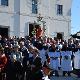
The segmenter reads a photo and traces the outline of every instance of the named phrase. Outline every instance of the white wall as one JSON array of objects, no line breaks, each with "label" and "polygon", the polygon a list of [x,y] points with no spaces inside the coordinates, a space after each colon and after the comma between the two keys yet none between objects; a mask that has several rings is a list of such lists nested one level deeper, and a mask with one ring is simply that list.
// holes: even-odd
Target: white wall
[{"label": "white wall", "polygon": [[[48,31],[49,36],[51,36],[55,33],[53,32],[64,32],[64,39],[68,39],[71,32],[71,15],[69,13],[71,9],[72,0],[50,0],[49,4],[50,3],[49,7],[50,6],[49,10],[50,8],[50,15],[49,13],[50,18],[50,22],[49,25],[50,23],[49,29],[49,33]],[[61,15],[57,15],[57,11],[56,13],[57,8],[57,4],[63,5],[63,15],[59,16]]]},{"label": "white wall", "polygon": [[[0,4],[0,25],[6,26],[10,26],[10,36],[16,35],[17,36],[23,36],[28,35],[29,23],[34,23],[32,22],[37,21],[37,17],[39,13],[40,13],[43,18],[43,19],[46,23],[46,35],[53,37],[54,36],[52,36],[54,32],[64,32],[64,37],[65,35],[67,39],[68,38],[70,34],[71,26],[71,17],[72,16],[68,15],[68,11],[69,12],[71,8],[72,0],[39,0],[38,7],[38,14],[36,15],[37,14],[32,14],[32,7],[31,9],[32,5],[31,0],[9,0],[9,6],[1,6]],[[56,5],[59,4],[63,5],[63,14],[62,16],[58,16],[56,13]]]}]

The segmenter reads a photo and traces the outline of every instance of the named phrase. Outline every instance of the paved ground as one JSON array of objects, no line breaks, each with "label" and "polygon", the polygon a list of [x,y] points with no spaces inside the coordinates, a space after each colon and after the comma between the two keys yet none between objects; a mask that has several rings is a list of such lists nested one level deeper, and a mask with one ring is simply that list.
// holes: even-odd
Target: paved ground
[{"label": "paved ground", "polygon": [[80,80],[80,78],[72,77],[51,77],[51,79],[49,80]]},{"label": "paved ground", "polygon": [[[49,79],[51,80],[80,80],[80,78],[76,77],[78,76],[72,73],[71,74],[70,78],[66,73],[66,76],[64,78],[62,75],[62,71],[60,69],[59,73],[59,77],[55,77],[54,75]],[[48,79],[44,79],[47,80],[48,80]],[[26,80],[26,78],[24,79]]]},{"label": "paved ground", "polygon": [[71,72],[71,77],[68,77],[67,73],[65,78],[64,76],[63,78],[62,73],[62,71],[59,71],[59,75],[61,76],[58,77],[52,76],[50,80],[80,80],[80,78],[76,77],[78,76],[76,75],[72,73]]}]

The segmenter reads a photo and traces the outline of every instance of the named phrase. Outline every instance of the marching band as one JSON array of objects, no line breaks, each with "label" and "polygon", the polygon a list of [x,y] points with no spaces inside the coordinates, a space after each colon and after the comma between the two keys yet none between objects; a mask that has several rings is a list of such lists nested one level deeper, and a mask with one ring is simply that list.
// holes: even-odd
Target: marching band
[{"label": "marching band", "polygon": [[[4,72],[6,76],[6,80],[25,80],[24,78],[26,75],[26,80],[51,80],[49,79],[51,75],[54,76],[54,75],[58,77],[61,75],[59,75],[59,71],[60,69],[63,73],[63,76],[67,76],[64,74],[68,74],[68,76],[71,76],[71,74],[75,69],[76,75],[80,76],[80,47],[74,47],[73,49],[73,45],[71,45],[64,41],[60,42],[56,40],[53,40],[49,41],[49,37],[47,41],[43,41],[46,40],[46,39],[43,40],[42,38],[36,39],[28,37],[29,38],[22,38],[18,39],[16,38],[12,38],[6,39],[6,42],[5,39],[1,42],[0,40],[0,80],[5,80],[2,78],[4,78],[3,74]],[[73,58],[71,57],[74,56]],[[74,48],[74,52],[73,50]]]}]

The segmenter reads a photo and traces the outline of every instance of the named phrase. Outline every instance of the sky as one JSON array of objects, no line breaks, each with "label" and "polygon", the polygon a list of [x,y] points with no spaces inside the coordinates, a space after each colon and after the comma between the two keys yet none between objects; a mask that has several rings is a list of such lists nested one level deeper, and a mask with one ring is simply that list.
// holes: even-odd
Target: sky
[{"label": "sky", "polygon": [[71,14],[72,12],[71,17],[71,26],[72,30],[71,28],[71,34],[73,34],[79,31],[80,31],[80,0],[72,0],[72,9]]}]

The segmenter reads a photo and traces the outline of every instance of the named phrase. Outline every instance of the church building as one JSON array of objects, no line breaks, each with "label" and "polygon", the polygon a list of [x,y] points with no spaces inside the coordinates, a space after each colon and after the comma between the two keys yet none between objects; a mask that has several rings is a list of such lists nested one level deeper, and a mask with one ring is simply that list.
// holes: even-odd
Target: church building
[{"label": "church building", "polygon": [[5,37],[10,36],[10,37],[15,36],[20,37],[29,36],[33,36],[34,34],[32,33],[35,27],[35,31],[36,30],[39,28],[41,28],[42,29],[44,33],[43,36],[51,37],[55,37],[63,39],[68,39],[70,37],[71,31],[71,10],[72,0],[0,0],[0,35],[1,35]]}]

